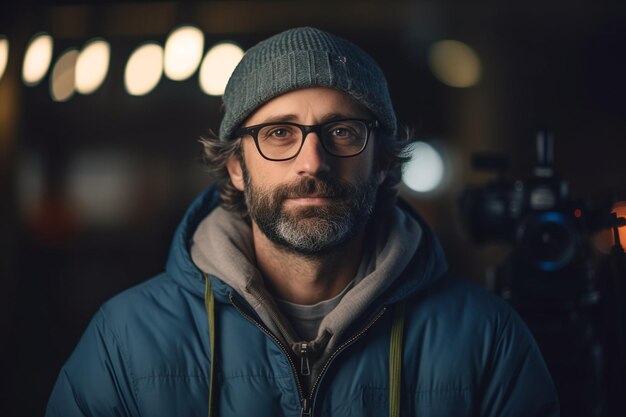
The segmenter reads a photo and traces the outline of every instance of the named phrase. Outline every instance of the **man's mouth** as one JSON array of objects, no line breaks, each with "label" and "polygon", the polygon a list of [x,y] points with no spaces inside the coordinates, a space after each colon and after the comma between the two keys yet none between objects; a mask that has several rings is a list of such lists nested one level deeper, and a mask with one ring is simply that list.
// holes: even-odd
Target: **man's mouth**
[{"label": "man's mouth", "polygon": [[308,195],[310,196],[303,196],[287,198],[285,202],[292,205],[323,205],[328,204],[336,198],[325,196]]}]

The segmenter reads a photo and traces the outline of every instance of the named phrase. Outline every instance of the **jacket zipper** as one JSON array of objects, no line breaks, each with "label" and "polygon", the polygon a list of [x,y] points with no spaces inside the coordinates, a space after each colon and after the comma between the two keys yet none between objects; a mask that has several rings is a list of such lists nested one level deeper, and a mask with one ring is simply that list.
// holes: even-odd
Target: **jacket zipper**
[{"label": "jacket zipper", "polygon": [[352,344],[371,328],[380,318],[386,311],[388,307],[383,307],[379,313],[359,332],[343,343],[334,351],[324,365],[311,388],[308,399],[303,404],[309,405],[309,413],[307,416],[312,416],[313,397],[319,383],[332,362],[337,355],[346,348]]},{"label": "jacket zipper", "polygon": [[[314,393],[321,379],[329,367],[330,364],[339,353],[353,343],[371,328],[386,311],[388,307],[383,307],[381,311],[359,332],[339,346],[331,355],[324,365],[311,389],[308,397],[305,397],[298,375],[298,370],[288,351],[284,345],[272,332],[243,310],[237,303],[233,295],[229,293],[229,299],[231,303],[241,315],[256,326],[271,338],[281,349],[287,358],[290,364],[295,377],[296,383],[300,397],[301,405],[301,417],[312,417],[312,407]],[[304,344],[306,361],[301,362],[301,370],[309,369],[308,354],[308,345]]]},{"label": "jacket zipper", "polygon": [[303,398],[301,412],[300,417],[311,417],[312,415],[312,411],[310,401],[308,398]]},{"label": "jacket zipper", "polygon": [[268,329],[260,323],[254,318],[243,310],[237,303],[233,295],[229,293],[229,299],[231,303],[240,314],[245,318],[256,326],[270,337],[281,349],[287,358],[291,366],[293,372],[296,377],[296,383],[302,406],[302,410],[305,410],[305,405],[307,405],[307,400],[304,395],[302,387],[299,379],[297,376],[298,372],[296,366],[287,349],[281,341]]},{"label": "jacket zipper", "polygon": [[306,376],[310,375],[310,354],[309,343],[305,342],[299,343],[300,364],[300,369],[302,376]]}]

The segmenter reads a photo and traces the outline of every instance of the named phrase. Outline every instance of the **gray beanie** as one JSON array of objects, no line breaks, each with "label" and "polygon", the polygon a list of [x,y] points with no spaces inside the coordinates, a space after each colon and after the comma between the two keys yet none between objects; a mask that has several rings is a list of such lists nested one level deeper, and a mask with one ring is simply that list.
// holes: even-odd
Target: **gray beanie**
[{"label": "gray beanie", "polygon": [[292,90],[310,87],[331,87],[347,93],[372,112],[386,132],[393,136],[396,132],[396,118],[383,72],[369,55],[351,42],[315,28],[306,27],[287,30],[262,41],[248,50],[230,77],[223,98],[225,112],[220,128],[220,139],[225,140],[232,139],[233,133],[250,114],[270,99]]}]

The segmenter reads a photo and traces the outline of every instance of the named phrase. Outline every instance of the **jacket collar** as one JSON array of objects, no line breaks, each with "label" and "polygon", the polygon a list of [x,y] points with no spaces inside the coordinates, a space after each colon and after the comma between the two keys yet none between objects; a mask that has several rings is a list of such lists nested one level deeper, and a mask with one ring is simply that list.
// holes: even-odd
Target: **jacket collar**
[{"label": "jacket collar", "polygon": [[[202,272],[192,261],[190,251],[193,235],[199,224],[205,217],[219,205],[219,193],[215,187],[210,187],[198,196],[190,206],[178,227],[174,236],[166,266],[167,273],[182,286],[202,298],[204,289]],[[399,200],[398,204],[402,210],[418,222],[422,228],[422,241],[419,249],[405,270],[392,286],[383,293],[376,304],[392,304],[416,292],[429,287],[447,270],[447,264],[443,250],[438,240],[422,218],[403,201]],[[217,301],[228,302],[228,295],[234,291],[231,287],[214,277],[210,280]]]}]

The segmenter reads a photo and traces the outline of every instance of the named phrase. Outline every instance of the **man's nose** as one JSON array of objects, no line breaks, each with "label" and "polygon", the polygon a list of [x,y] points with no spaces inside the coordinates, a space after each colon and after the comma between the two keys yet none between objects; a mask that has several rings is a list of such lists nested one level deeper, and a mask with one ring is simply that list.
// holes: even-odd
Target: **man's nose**
[{"label": "man's nose", "polygon": [[296,158],[297,170],[299,175],[315,175],[320,172],[329,170],[329,157],[330,157],[323,147],[320,138],[316,132],[310,132],[305,138],[304,142],[300,151]]}]

